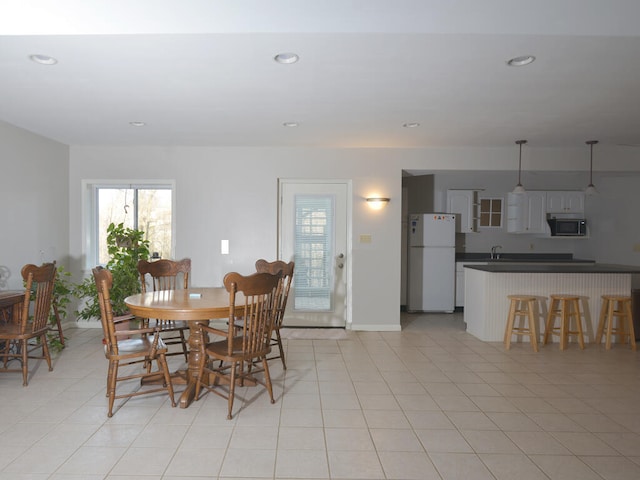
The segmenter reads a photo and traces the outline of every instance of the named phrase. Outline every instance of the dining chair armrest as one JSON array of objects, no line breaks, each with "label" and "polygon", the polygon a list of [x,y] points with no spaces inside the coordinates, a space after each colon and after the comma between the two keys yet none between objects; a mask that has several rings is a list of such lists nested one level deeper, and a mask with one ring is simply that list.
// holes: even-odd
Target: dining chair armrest
[{"label": "dining chair armrest", "polygon": [[113,319],[113,323],[116,324],[121,323],[127,321],[134,320],[138,317],[132,314],[126,314],[124,315],[114,316]]},{"label": "dining chair armrest", "polygon": [[128,316],[118,317],[117,320],[114,317],[114,324],[121,323],[125,321],[140,321],[142,326],[140,327],[133,327],[122,330],[116,330],[114,334],[118,337],[134,335],[153,335],[158,334],[161,330],[159,326],[150,327],[144,323],[144,319],[133,315],[126,315]]},{"label": "dining chair armrest", "polygon": [[138,335],[155,334],[159,332],[159,329],[155,328],[146,328],[142,329],[138,329],[118,330],[115,333],[116,337],[121,337],[134,335]]},{"label": "dining chair armrest", "polygon": [[221,329],[206,325],[201,325],[201,329],[205,332],[210,333],[221,336],[228,336],[228,331],[222,330]]}]

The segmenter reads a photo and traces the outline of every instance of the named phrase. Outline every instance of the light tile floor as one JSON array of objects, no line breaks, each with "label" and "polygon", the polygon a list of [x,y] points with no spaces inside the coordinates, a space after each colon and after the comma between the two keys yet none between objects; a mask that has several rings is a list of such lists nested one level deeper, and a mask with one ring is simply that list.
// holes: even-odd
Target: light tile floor
[{"label": "light tile floor", "polygon": [[[508,353],[500,343],[484,343],[465,333],[461,315],[403,315],[403,332],[348,332],[345,340],[287,340],[288,368],[285,374],[277,360],[272,365],[277,403],[271,405],[263,388],[250,387],[240,390],[233,421],[226,421],[226,401],[211,393],[186,409],[171,408],[165,395],[134,398],[119,406],[113,418],[107,419],[104,392],[106,369],[99,329],[67,329],[68,347],[55,357],[55,371],[48,372],[44,363],[36,363],[28,388],[22,388],[20,374],[0,373],[0,480],[9,479],[223,479],[499,479],[604,479],[640,479],[640,358],[625,346],[615,345],[611,352],[590,344],[583,352],[574,344],[561,353],[556,344],[542,347],[537,355],[525,344],[515,344]],[[173,369],[179,366],[179,357],[172,357]]]}]

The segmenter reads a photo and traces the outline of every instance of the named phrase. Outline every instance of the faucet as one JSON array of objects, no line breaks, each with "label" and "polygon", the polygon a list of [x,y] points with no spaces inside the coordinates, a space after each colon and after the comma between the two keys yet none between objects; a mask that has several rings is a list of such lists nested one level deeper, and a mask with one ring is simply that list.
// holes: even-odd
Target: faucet
[{"label": "faucet", "polygon": [[496,249],[500,249],[503,247],[500,245],[495,245],[491,247],[491,253],[490,258],[493,259],[499,259],[500,257],[500,253],[496,251],[498,250]]}]

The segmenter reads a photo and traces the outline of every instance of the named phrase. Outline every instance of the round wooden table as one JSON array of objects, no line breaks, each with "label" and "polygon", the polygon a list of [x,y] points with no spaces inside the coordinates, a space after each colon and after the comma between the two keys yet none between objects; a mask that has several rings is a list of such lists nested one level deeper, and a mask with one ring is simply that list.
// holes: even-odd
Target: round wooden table
[{"label": "round wooden table", "polygon": [[[200,346],[204,341],[200,327],[202,323],[208,324],[210,319],[229,318],[229,292],[223,287],[214,287],[212,288],[193,288],[181,290],[170,290],[150,292],[130,296],[125,299],[125,303],[133,315],[144,318],[167,320],[189,321],[190,333],[188,341],[189,347],[189,360],[186,375],[187,387],[180,397],[179,406],[185,409],[195,397],[195,380],[200,354]],[[236,293],[236,303],[240,305],[244,304],[244,296],[240,293]]]}]

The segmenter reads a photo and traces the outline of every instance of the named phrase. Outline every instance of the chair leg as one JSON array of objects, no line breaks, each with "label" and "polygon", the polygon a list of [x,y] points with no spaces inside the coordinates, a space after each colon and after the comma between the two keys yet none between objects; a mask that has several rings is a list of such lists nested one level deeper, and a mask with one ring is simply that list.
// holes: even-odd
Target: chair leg
[{"label": "chair leg", "polygon": [[47,362],[48,366],[48,370],[51,371],[53,370],[48,344],[46,336],[46,334],[43,334],[40,338],[42,345],[42,352]]},{"label": "chair leg", "polygon": [[175,407],[176,405],[172,383],[165,355],[158,355],[157,360],[159,370],[163,371],[165,383],[167,387],[170,397],[172,407]]},{"label": "chair leg", "polygon": [[22,364],[23,382],[23,386],[28,386],[28,347],[27,340],[21,340],[22,350]]},{"label": "chair leg", "polygon": [[7,367],[10,350],[12,341],[10,340],[5,340],[4,347],[4,355],[3,353],[4,359],[4,368],[6,369]]},{"label": "chair leg", "polygon": [[108,417],[113,417],[113,409],[115,398],[116,388],[118,369],[118,361],[111,361],[110,369],[110,377],[108,383],[108,398],[109,396],[108,405]]},{"label": "chair leg", "polygon": [[628,323],[629,337],[629,341],[631,345],[632,350],[636,352],[636,347],[635,332],[633,323],[633,319],[631,307],[631,302],[625,302],[624,308],[626,315],[625,317]]},{"label": "chair leg", "polygon": [[543,344],[547,344],[550,336],[552,335],[552,330],[554,326],[555,322],[555,310],[557,307],[557,300],[552,299],[550,303],[549,309],[545,325],[545,329],[543,341]]},{"label": "chair leg", "polygon": [[187,342],[185,338],[184,331],[180,329],[179,333],[180,337],[182,344],[181,342],[184,358],[185,356],[185,362],[189,363],[188,362],[188,349]]},{"label": "chair leg", "polygon": [[276,328],[275,330],[278,346],[283,367],[284,370],[286,370],[286,366],[284,350],[283,348],[282,341],[279,328]]},{"label": "chair leg", "polygon": [[583,349],[585,348],[584,337],[582,325],[582,318],[580,312],[579,300],[573,300],[572,303],[573,312],[575,316],[576,322],[578,340],[580,348]]},{"label": "chair leg", "polygon": [[276,402],[275,401],[273,395],[272,383],[271,381],[270,374],[267,361],[266,356],[262,358],[263,368],[264,368],[265,384],[270,397],[270,401],[272,404]]},{"label": "chair leg", "polygon": [[565,301],[561,301],[560,308],[560,318],[561,322],[560,329],[560,350],[564,350],[567,345],[568,334],[567,333],[569,325],[568,324],[570,320],[569,315],[568,317],[569,312],[567,310],[568,306]]},{"label": "chair leg", "polygon": [[620,315],[618,321],[618,341],[621,345],[627,343],[627,339],[628,335],[626,331],[627,323],[625,313],[626,315],[626,310],[624,302],[618,301],[618,308]]},{"label": "chair leg", "polygon": [[65,346],[65,341],[64,337],[60,318],[57,303],[53,301],[53,308],[58,332],[59,340],[63,349]]},{"label": "chair leg", "polygon": [[601,343],[604,332],[605,323],[608,306],[608,300],[603,298],[599,318],[599,320],[595,339],[595,343],[598,345]]},{"label": "chair leg", "polygon": [[534,301],[528,301],[528,311],[529,327],[530,337],[532,345],[534,352],[538,352],[538,337],[536,324],[536,320],[534,308]]},{"label": "chair leg", "polygon": [[112,378],[115,361],[109,361],[109,363],[106,382],[106,392],[105,397],[109,397],[110,393],[110,389],[111,379]]},{"label": "chair leg", "polygon": [[228,401],[228,414],[227,419],[230,420],[232,419],[232,413],[234,398],[235,391],[236,375],[236,369],[238,362],[233,361],[231,364],[230,381]]},{"label": "chair leg", "polygon": [[613,317],[615,309],[615,303],[613,300],[609,300],[608,305],[607,321],[606,344],[606,348],[608,351],[611,347],[611,339],[613,332]]}]

